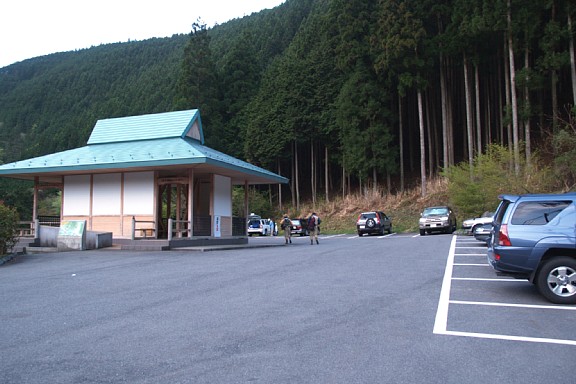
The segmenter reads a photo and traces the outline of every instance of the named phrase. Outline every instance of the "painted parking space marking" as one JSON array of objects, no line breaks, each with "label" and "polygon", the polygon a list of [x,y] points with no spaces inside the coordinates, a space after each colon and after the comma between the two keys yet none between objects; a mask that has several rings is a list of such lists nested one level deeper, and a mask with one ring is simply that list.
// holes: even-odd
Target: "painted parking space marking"
[{"label": "painted parking space marking", "polygon": [[521,280],[516,279],[498,278],[468,278],[470,277],[463,278],[453,277],[452,280],[465,281],[484,281],[511,282],[520,282],[525,285],[525,282]]},{"label": "painted parking space marking", "polygon": [[488,265],[486,264],[479,264],[463,263],[454,263],[454,266],[475,266],[484,267],[488,267]]},{"label": "painted parking space marking", "polygon": [[[565,345],[572,345],[576,346],[576,340],[532,337],[528,337],[499,334],[468,332],[448,330],[448,313],[450,305],[458,306],[461,305],[472,305],[482,307],[497,307],[524,308],[542,310],[564,310],[575,311],[576,307],[572,306],[542,305],[517,304],[511,303],[482,302],[450,300],[451,285],[452,281],[485,281],[501,283],[518,282],[525,283],[521,280],[515,279],[493,278],[458,278],[452,277],[455,266],[469,266],[473,264],[458,264],[454,262],[456,248],[460,249],[465,248],[478,248],[476,247],[456,247],[457,235],[453,235],[447,259],[433,330],[433,334],[464,337],[488,339],[526,342],[556,344]],[[490,266],[487,264],[475,264],[478,266]]]},{"label": "painted parking space marking", "polygon": [[545,305],[525,304],[505,303],[483,302],[464,301],[454,300],[450,300],[450,304],[469,305],[493,306],[500,307],[527,308],[544,309],[557,310],[561,310],[576,311],[576,307],[563,306]]}]

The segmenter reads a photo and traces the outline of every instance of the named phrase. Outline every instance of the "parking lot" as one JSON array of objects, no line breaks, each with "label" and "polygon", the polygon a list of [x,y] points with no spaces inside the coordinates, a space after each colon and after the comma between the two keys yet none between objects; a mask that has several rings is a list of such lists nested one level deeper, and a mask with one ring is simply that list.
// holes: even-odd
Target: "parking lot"
[{"label": "parking lot", "polygon": [[[576,335],[571,318],[576,310],[576,306],[564,306],[551,304],[539,295],[535,286],[525,280],[497,276],[486,260],[486,246],[469,236],[454,237],[449,253],[434,331],[438,334],[531,342],[576,345]],[[470,319],[494,319],[489,323]]]},{"label": "parking lot", "polygon": [[249,240],[253,248],[207,252],[175,251],[154,253],[105,250],[21,256],[0,267],[0,349],[2,353],[1,383],[429,383],[543,383],[573,367],[575,338],[573,308],[551,305],[543,300],[531,283],[497,277],[486,263],[484,246],[467,236],[400,234],[391,235],[359,237],[351,234],[321,236],[319,245],[311,246],[307,237],[293,237],[293,244],[284,246],[282,237],[254,237]]}]

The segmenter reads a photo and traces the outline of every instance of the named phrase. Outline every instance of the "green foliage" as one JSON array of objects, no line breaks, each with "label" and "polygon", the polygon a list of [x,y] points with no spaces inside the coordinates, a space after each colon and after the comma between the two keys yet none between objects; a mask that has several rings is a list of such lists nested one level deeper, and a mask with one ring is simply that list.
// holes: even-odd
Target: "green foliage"
[{"label": "green foliage", "polygon": [[[484,154],[477,155],[473,162],[473,169],[471,170],[468,163],[464,162],[443,171],[449,182],[448,187],[449,197],[453,206],[458,212],[459,217],[476,217],[486,211],[494,211],[498,203],[498,196],[505,193],[510,194],[537,193],[553,192],[557,186],[550,169],[546,167],[540,168],[535,165],[529,166],[525,163],[522,164],[520,173],[516,174],[513,162],[513,155],[508,148],[498,145],[491,145]],[[530,160],[532,164],[537,164],[536,157]]]},{"label": "green foliage", "polygon": [[576,124],[567,125],[558,131],[553,137],[552,140],[553,147],[556,153],[554,160],[555,172],[558,176],[558,179],[564,183],[564,189],[569,190],[573,190],[576,186]]},{"label": "green foliage", "polygon": [[[249,210],[248,214],[253,213],[259,215],[263,218],[272,218],[276,216],[270,202],[269,195],[267,192],[259,191],[253,188],[249,188],[248,197],[248,204]],[[233,216],[240,217],[245,217],[245,197],[244,188],[240,187],[235,187],[232,194],[233,212]]]},{"label": "green foliage", "polygon": [[6,205],[17,209],[20,217],[24,220],[32,220],[33,194],[33,183],[28,181],[15,180],[13,179],[0,178],[0,202],[2,202]]},{"label": "green foliage", "polygon": [[61,211],[62,193],[60,190],[53,189],[49,190],[40,190],[38,193],[38,204],[37,208],[38,212],[38,215],[55,216],[59,216]]},{"label": "green foliage", "polygon": [[19,217],[16,209],[0,204],[0,255],[6,254],[10,251],[17,241],[18,227]]},{"label": "green foliage", "polygon": [[[282,5],[210,28],[195,22],[189,35],[105,45],[35,58],[0,69],[0,162],[10,162],[82,146],[98,119],[194,108],[200,108],[206,142],[211,147],[300,181],[298,188],[282,195],[288,198],[327,189],[332,194],[371,181],[376,185],[388,175],[402,174],[413,178],[421,160],[416,92],[423,94],[427,159],[425,164],[432,177],[443,165],[443,154],[450,165],[484,149],[491,141],[510,145],[513,136],[505,130],[510,109],[506,104],[505,48],[507,1],[469,0],[436,1],[430,0],[286,0]],[[519,94],[522,123],[531,123],[531,148],[541,147],[549,123],[545,117],[564,113],[559,106],[573,104],[568,59],[570,36],[566,15],[576,19],[575,6],[569,1],[512,0],[512,27],[519,90],[529,92],[530,100]],[[466,120],[462,59],[465,54],[477,71],[474,75],[480,110],[473,112],[481,117],[469,151],[464,124]],[[0,182],[0,198],[17,207],[22,218],[31,216],[31,188]],[[564,148],[554,162],[566,185],[574,183],[570,133],[558,132],[555,146]],[[446,80],[445,99],[440,95],[442,74]],[[473,178],[479,177],[480,163],[475,166]],[[402,143],[398,128],[402,116]],[[404,185],[395,176],[390,183]],[[469,187],[474,196],[482,192]],[[526,69],[521,63],[526,52]],[[562,86],[553,85],[556,77]],[[521,131],[520,139],[529,137]]]}]

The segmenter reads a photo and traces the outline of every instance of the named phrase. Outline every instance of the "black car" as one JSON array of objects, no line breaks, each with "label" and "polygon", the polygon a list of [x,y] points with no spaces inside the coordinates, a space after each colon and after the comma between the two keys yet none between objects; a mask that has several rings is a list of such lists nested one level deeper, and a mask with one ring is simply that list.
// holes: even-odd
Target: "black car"
[{"label": "black car", "polygon": [[392,233],[392,224],[391,220],[384,212],[378,211],[371,211],[369,212],[364,212],[359,214],[356,224],[357,230],[359,236],[363,236],[363,234],[378,234],[383,235],[385,230],[388,234]]}]

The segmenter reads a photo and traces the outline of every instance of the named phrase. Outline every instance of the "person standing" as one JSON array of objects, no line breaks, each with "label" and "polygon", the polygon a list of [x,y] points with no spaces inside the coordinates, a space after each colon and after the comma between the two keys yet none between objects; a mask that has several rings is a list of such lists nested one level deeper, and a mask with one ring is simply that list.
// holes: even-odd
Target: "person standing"
[{"label": "person standing", "polygon": [[314,242],[315,241],[317,245],[318,243],[319,245],[318,236],[318,227],[320,223],[320,219],[314,211],[310,217],[309,216],[308,223],[308,229],[310,236],[310,242],[312,246]]},{"label": "person standing", "polygon": [[288,216],[288,215],[285,214],[281,222],[281,229],[285,231],[284,232],[285,244],[292,243],[291,238],[291,229],[292,223]]}]

